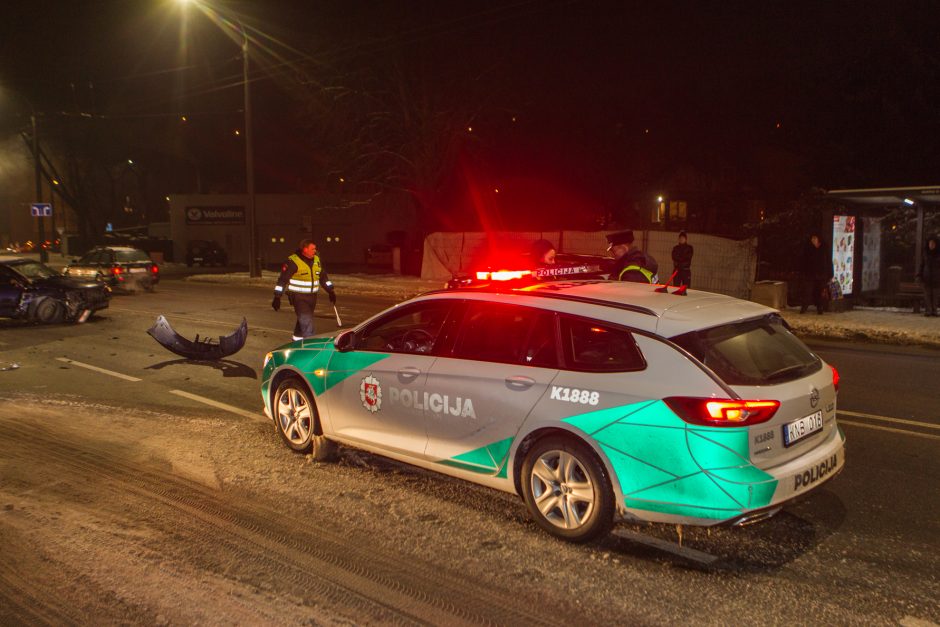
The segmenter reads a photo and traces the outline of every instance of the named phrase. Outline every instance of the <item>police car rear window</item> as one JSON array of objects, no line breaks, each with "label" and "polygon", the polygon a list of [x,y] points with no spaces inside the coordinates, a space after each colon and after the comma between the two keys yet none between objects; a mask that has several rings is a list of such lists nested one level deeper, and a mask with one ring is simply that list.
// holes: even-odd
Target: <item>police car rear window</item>
[{"label": "police car rear window", "polygon": [[730,385],[773,385],[795,380],[816,372],[822,367],[822,362],[797,338],[789,331],[779,315],[773,314],[759,319],[724,325],[685,334],[672,338],[675,343],[688,351]]},{"label": "police car rear window", "polygon": [[646,362],[632,334],[626,330],[595,321],[564,315],[561,318],[561,330],[566,369],[589,372],[626,372],[646,369]]}]

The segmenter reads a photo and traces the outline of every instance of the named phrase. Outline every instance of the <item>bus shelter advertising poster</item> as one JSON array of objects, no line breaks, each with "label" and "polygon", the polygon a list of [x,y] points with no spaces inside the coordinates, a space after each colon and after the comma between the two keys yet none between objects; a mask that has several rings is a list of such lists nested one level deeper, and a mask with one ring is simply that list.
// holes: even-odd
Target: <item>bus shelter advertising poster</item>
[{"label": "bus shelter advertising poster", "polygon": [[854,249],[856,225],[856,220],[854,216],[834,215],[833,220],[832,257],[834,277],[839,284],[843,295],[847,295],[853,293],[854,259]]}]

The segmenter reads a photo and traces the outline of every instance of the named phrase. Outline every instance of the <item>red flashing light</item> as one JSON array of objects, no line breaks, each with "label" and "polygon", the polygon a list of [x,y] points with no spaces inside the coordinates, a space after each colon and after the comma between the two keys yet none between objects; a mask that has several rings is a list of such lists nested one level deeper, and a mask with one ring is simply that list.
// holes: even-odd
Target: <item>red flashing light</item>
[{"label": "red flashing light", "polygon": [[840,376],[836,368],[830,365],[832,372],[832,378],[833,386],[836,392],[839,390]]},{"label": "red flashing light", "polygon": [[480,271],[476,272],[476,276],[477,280],[486,281],[486,280],[499,281],[505,281],[516,280],[531,275],[531,271],[525,270],[514,271],[504,270],[498,271]]},{"label": "red flashing light", "polygon": [[729,427],[746,426],[757,424],[769,421],[779,408],[781,402],[774,400],[743,400],[685,397],[670,397],[662,400],[682,419],[687,423],[709,426]]}]

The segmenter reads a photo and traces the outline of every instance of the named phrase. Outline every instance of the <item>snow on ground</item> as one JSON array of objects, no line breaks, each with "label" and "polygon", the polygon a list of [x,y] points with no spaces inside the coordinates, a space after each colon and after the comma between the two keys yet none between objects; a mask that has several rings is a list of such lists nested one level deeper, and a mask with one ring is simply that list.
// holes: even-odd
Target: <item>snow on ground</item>
[{"label": "snow on ground", "polygon": [[908,310],[893,308],[856,308],[849,311],[819,315],[811,308],[806,314],[800,314],[798,308],[788,308],[781,312],[785,319],[799,335],[842,339],[852,339],[892,344],[902,344],[921,345],[940,348],[940,317],[926,317],[922,314],[915,314]]}]

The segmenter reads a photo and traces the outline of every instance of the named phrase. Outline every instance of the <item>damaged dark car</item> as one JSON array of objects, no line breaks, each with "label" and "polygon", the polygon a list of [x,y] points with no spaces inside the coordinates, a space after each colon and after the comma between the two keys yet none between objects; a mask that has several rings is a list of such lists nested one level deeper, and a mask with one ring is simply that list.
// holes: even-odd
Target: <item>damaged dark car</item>
[{"label": "damaged dark car", "polygon": [[16,258],[0,260],[0,317],[50,324],[67,322],[84,323],[96,312],[109,307],[110,289],[100,282],[67,278],[46,265],[30,259]]}]

